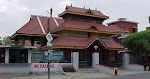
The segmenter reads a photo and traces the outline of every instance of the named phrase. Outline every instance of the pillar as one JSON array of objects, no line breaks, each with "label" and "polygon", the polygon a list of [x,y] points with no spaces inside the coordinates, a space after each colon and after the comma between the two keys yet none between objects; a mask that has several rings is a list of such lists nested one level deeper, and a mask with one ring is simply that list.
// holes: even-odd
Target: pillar
[{"label": "pillar", "polygon": [[72,58],[71,60],[75,69],[78,70],[79,64],[79,52],[72,52],[71,56],[72,55],[71,59]]},{"label": "pillar", "polygon": [[97,52],[93,53],[92,54],[92,68],[95,68],[95,65],[98,64],[99,64],[99,53]]},{"label": "pillar", "polygon": [[28,49],[28,63],[31,63],[31,49]]},{"label": "pillar", "polygon": [[129,54],[128,53],[124,53],[123,56],[123,68],[127,69],[126,68],[128,67],[129,61]]},{"label": "pillar", "polygon": [[5,48],[5,63],[9,63],[9,48]]}]

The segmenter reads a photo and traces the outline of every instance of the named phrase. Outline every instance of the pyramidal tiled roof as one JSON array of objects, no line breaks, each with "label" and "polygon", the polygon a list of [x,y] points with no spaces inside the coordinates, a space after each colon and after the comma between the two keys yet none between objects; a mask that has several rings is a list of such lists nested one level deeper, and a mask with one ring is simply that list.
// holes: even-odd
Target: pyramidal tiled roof
[{"label": "pyramidal tiled roof", "polygon": [[103,16],[108,17],[106,15],[102,14],[102,12],[95,10],[91,10],[90,8],[88,9],[75,7],[71,6],[67,6],[66,9],[66,11],[76,12],[85,14],[90,13],[93,15],[99,16]]},{"label": "pyramidal tiled roof", "polygon": [[[31,17],[29,21],[30,22],[28,22],[18,30],[16,31],[17,33],[26,34],[34,34],[45,35],[45,34],[47,31],[47,25],[48,21],[47,23],[48,17],[33,15],[31,15]],[[63,19],[59,18],[51,18],[49,19],[50,21],[50,30],[52,30],[58,26],[56,25],[59,25],[63,23],[65,21]]]}]

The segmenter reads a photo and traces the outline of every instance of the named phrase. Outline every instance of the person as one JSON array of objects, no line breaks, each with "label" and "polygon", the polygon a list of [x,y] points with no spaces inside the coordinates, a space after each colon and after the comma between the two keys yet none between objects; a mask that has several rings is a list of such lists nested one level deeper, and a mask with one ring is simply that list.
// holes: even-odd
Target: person
[{"label": "person", "polygon": [[148,59],[149,58],[145,57],[143,59],[144,70],[146,71],[146,68],[148,64]]}]

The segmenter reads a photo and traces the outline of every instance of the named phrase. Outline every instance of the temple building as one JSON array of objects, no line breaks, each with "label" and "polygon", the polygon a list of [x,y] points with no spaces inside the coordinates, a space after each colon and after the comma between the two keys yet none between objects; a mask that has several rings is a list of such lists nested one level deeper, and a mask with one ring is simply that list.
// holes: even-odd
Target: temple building
[{"label": "temple building", "polygon": [[17,45],[25,45],[34,46],[45,47],[47,42],[45,36],[47,32],[47,21],[49,18],[50,22],[50,28],[49,30],[53,37],[52,44],[52,49],[55,50],[63,51],[64,57],[64,61],[69,62],[73,61],[72,60],[71,52],[78,52],[79,54],[79,67],[92,67],[92,53],[97,52],[99,55],[98,59],[99,64],[107,65],[112,66],[121,66],[121,58],[120,53],[117,52],[124,49],[124,48],[120,43],[119,45],[118,36],[119,38],[122,33],[129,33],[127,34],[133,33],[137,31],[137,23],[135,22],[126,21],[123,17],[117,21],[110,23],[108,23],[108,26],[102,24],[105,20],[109,19],[109,17],[101,13],[100,11],[82,8],[75,7],[71,6],[66,6],[65,11],[58,15],[60,17],[54,18],[56,17],[49,17],[34,15],[32,15],[29,21],[23,26],[18,30],[17,30],[15,34],[11,36],[11,39],[14,40],[14,44]]}]

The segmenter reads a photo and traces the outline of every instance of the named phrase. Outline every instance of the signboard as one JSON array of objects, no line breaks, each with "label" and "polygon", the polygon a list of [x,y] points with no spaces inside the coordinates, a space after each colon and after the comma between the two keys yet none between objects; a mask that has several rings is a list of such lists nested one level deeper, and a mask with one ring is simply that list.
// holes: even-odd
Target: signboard
[{"label": "signboard", "polygon": [[[57,51],[51,50],[53,51],[49,51],[50,53],[50,60],[53,61],[59,61],[63,60],[63,52],[61,51]],[[43,59],[46,60],[48,59],[48,53],[46,50],[43,55]]]},{"label": "signboard", "polygon": [[50,42],[54,39],[53,38],[50,33],[50,31],[46,36],[47,41]]}]

